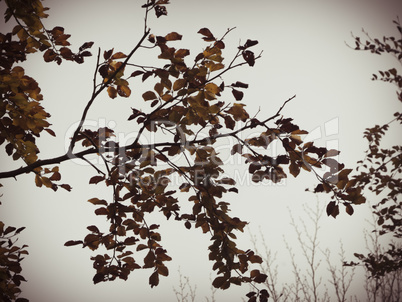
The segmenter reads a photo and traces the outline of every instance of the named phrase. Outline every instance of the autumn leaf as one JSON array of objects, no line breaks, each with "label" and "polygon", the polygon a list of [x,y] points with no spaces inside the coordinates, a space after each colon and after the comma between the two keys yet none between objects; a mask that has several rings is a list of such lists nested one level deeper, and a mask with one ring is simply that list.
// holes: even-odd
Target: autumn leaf
[{"label": "autumn leaf", "polygon": [[173,90],[176,91],[177,91],[185,87],[187,83],[187,80],[185,79],[179,79],[175,81],[173,85]]},{"label": "autumn leaf", "polygon": [[174,57],[179,58],[184,58],[184,57],[189,55],[190,53],[191,52],[187,49],[180,49],[175,52]]},{"label": "autumn leaf", "polygon": [[235,103],[230,109],[225,112],[232,114],[234,120],[238,121],[240,120],[244,122],[250,117],[243,107],[246,106],[243,104]]},{"label": "autumn leaf", "polygon": [[294,162],[296,161],[292,161],[290,165],[289,166],[289,170],[291,174],[295,177],[297,177],[300,172],[300,167]]},{"label": "autumn leaf", "polygon": [[231,150],[231,155],[233,155],[237,153],[241,154],[242,152],[242,145],[240,144],[237,144],[233,145],[233,146]]},{"label": "autumn leaf", "polygon": [[165,6],[156,5],[154,8],[155,12],[155,13],[157,17],[158,18],[164,15],[167,15],[167,10]]},{"label": "autumn leaf", "polygon": [[117,88],[117,90],[118,94],[122,97],[129,97],[131,94],[131,90],[128,86],[120,85]]},{"label": "autumn leaf", "polygon": [[258,44],[258,41],[256,40],[251,40],[249,38],[243,46],[239,46],[240,51],[241,50],[244,50],[248,48]]},{"label": "autumn leaf", "polygon": [[248,65],[252,67],[255,63],[255,60],[254,53],[250,51],[248,51],[247,50],[243,52],[242,55],[244,59],[248,64]]},{"label": "autumn leaf", "polygon": [[118,59],[125,58],[128,56],[126,55],[125,54],[121,52],[116,52],[118,53],[113,54],[111,58],[109,59],[113,60]]},{"label": "autumn leaf", "polygon": [[332,217],[336,218],[336,217],[339,213],[339,205],[334,201],[330,201],[332,202],[329,202],[326,208],[326,212],[328,216],[332,216]]},{"label": "autumn leaf", "polygon": [[166,41],[171,41],[180,40],[182,39],[182,35],[181,35],[176,32],[172,32],[168,34],[165,37]]},{"label": "autumn leaf", "polygon": [[241,91],[234,89],[232,89],[232,93],[236,100],[239,101],[243,99],[244,93]]},{"label": "autumn leaf", "polygon": [[88,49],[92,47],[94,43],[95,42],[85,42],[79,49],[80,52],[86,49]]},{"label": "autumn leaf", "polygon": [[226,127],[229,129],[233,130],[235,126],[235,121],[229,116],[227,114],[224,118]]},{"label": "autumn leaf", "polygon": [[149,91],[145,92],[142,96],[145,101],[147,101],[157,99],[157,97],[153,91]]},{"label": "autumn leaf", "polygon": [[231,84],[232,87],[243,88],[248,88],[249,85],[245,83],[237,81],[235,83]]},{"label": "autumn leaf", "polygon": [[150,276],[149,281],[149,283],[151,286],[152,289],[153,287],[158,285],[159,283],[159,275],[157,271],[156,271]]},{"label": "autumn leaf", "polygon": [[117,97],[117,91],[113,86],[109,86],[107,90],[109,97],[113,99]]},{"label": "autumn leaf", "polygon": [[354,210],[351,204],[347,203],[345,203],[346,211],[349,215],[353,215],[354,211]]},{"label": "autumn leaf", "polygon": [[68,241],[63,245],[66,246],[72,246],[76,245],[81,244],[84,242],[80,240],[77,241],[71,240],[69,241]]},{"label": "autumn leaf", "polygon": [[212,285],[216,288],[223,288],[226,281],[227,282],[229,283],[226,277],[216,277],[213,282]]},{"label": "autumn leaf", "polygon": [[203,39],[203,40],[208,41],[213,41],[217,40],[215,38],[208,28],[202,28],[197,32],[204,36]]},{"label": "autumn leaf", "polygon": [[113,48],[107,51],[104,51],[104,55],[103,56],[105,60],[109,60],[109,58],[110,58],[112,54],[114,49]]},{"label": "autumn leaf", "polygon": [[102,199],[96,198],[92,198],[87,201],[95,205],[107,205],[107,201]]},{"label": "autumn leaf", "polygon": [[66,184],[62,184],[59,186],[68,191],[72,191],[70,190],[72,189],[70,185]]},{"label": "autumn leaf", "polygon": [[161,265],[159,266],[158,266],[157,270],[158,274],[162,275],[163,276],[168,276],[169,274],[168,268],[166,266],[162,265]]},{"label": "autumn leaf", "polygon": [[45,61],[45,62],[49,62],[53,61],[57,57],[57,53],[55,53],[52,49],[48,49],[44,54],[43,56]]},{"label": "autumn leaf", "polygon": [[105,178],[105,176],[94,176],[90,179],[89,183],[92,184],[96,184],[104,180]]}]

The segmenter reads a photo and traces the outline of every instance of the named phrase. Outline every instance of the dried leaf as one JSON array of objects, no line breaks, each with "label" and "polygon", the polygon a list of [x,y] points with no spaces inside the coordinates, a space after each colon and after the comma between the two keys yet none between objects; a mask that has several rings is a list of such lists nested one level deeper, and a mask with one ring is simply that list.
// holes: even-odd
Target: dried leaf
[{"label": "dried leaf", "polygon": [[146,92],[145,92],[142,96],[145,101],[147,101],[157,99],[157,98],[156,94],[152,91],[148,91]]}]

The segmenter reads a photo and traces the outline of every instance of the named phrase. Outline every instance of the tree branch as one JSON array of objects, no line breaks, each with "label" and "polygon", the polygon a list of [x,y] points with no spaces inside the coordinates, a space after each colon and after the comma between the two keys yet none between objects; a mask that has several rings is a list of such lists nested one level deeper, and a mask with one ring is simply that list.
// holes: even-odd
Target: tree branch
[{"label": "tree branch", "polygon": [[[72,138],[69,148],[68,153],[71,154],[75,145],[76,140],[79,133],[85,120],[89,110],[94,101],[99,94],[111,83],[114,78],[127,64],[130,59],[133,55],[138,49],[149,33],[149,29],[145,31],[139,42],[137,44],[132,50],[124,61],[109,78],[107,82],[102,85],[97,91],[94,91],[83,112],[80,122],[75,131]],[[99,65],[97,65],[95,72],[95,77],[96,75],[96,71]]]},{"label": "tree branch", "polygon": [[[205,143],[209,141],[231,136],[235,137],[239,133],[247,129],[255,127],[256,125],[252,123],[246,125],[241,128],[231,132],[218,134],[201,139],[195,139],[190,141],[170,142],[163,142],[151,144],[145,144],[139,145],[136,139],[131,145],[117,147],[106,147],[99,150],[96,148],[91,148],[73,154],[70,148],[66,154],[53,158],[43,160],[39,160],[29,165],[13,170],[5,172],[0,172],[0,179],[13,177],[33,171],[35,168],[47,165],[57,164],[75,158],[82,158],[86,155],[97,153],[119,152],[119,154],[123,154],[127,150],[134,149],[147,148],[154,149],[159,147],[186,146]],[[265,123],[273,119],[279,115],[281,111],[288,102],[295,98],[295,95],[284,102],[275,115],[274,115],[260,123],[257,126],[265,126]]]}]

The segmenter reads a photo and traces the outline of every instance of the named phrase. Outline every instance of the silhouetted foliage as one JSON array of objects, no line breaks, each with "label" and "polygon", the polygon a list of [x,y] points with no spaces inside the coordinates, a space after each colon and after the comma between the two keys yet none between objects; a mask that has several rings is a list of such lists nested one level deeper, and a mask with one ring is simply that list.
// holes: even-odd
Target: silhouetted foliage
[{"label": "silhouetted foliage", "polygon": [[20,274],[22,270],[20,263],[24,258],[21,256],[29,254],[26,249],[27,245],[19,247],[15,245],[17,240],[15,237],[26,227],[16,228],[10,226],[6,227],[3,222],[0,222],[0,300],[5,302],[12,301],[22,302],[29,301],[23,298],[18,298],[21,292],[19,288],[22,281],[26,281],[24,277]]},{"label": "silhouetted foliage", "polygon": [[[81,64],[91,55],[92,41],[83,43],[76,52],[70,48],[69,36],[61,25],[47,30],[43,21],[48,15],[40,0],[15,1],[7,0],[6,22],[13,20],[16,24],[11,33],[0,34],[1,51],[0,90],[1,97],[0,114],[0,144],[5,146],[7,156],[24,163],[21,168],[0,173],[0,178],[16,177],[25,173],[33,174],[37,187],[46,187],[56,191],[60,187],[68,191],[72,189],[69,184],[62,184],[59,163],[75,158],[88,162],[86,156],[97,153],[105,165],[101,168],[92,165],[96,174],[89,179],[89,184],[106,185],[114,193],[111,201],[94,197],[88,200],[96,207],[95,214],[105,217],[109,224],[109,229],[101,230],[95,225],[88,226],[89,234],[81,240],[69,240],[65,246],[81,245],[94,251],[103,246],[107,252],[91,257],[95,271],[94,283],[114,280],[118,278],[126,280],[131,272],[138,269],[151,269],[149,283],[151,287],[159,285],[159,276],[168,276],[169,272],[165,262],[172,260],[162,245],[159,224],[149,221],[149,214],[160,210],[167,218],[182,222],[187,229],[194,227],[211,236],[212,243],[209,247],[209,257],[217,274],[212,283],[216,288],[227,289],[232,284],[263,283],[267,276],[256,269],[249,269],[250,265],[263,262],[253,251],[237,248],[235,231],[242,231],[247,223],[229,215],[229,203],[221,200],[225,193],[238,193],[235,180],[224,175],[224,165],[214,148],[222,138],[230,137],[238,141],[231,149],[231,154],[244,159],[253,182],[270,181],[276,183],[287,177],[286,166],[295,178],[304,170],[314,173],[319,181],[314,192],[331,193],[332,199],[327,208],[327,214],[336,217],[339,213],[339,205],[343,204],[348,214],[353,215],[353,206],[365,201],[355,180],[348,177],[351,171],[333,159],[340,151],[315,146],[312,142],[303,142],[303,137],[309,133],[299,128],[292,119],[283,117],[280,112],[294,97],[288,98],[278,110],[268,117],[251,117],[243,102],[248,84],[238,81],[228,85],[222,79],[225,73],[242,66],[253,67],[262,55],[254,52],[258,41],[249,39],[237,48],[237,52],[228,64],[224,64],[225,37],[231,30],[224,33],[221,38],[204,27],[198,31],[204,43],[203,50],[191,59],[189,49],[171,47],[172,42],[181,40],[183,36],[176,32],[159,35],[153,34],[148,26],[149,15],[153,12],[158,18],[167,15],[168,0],[148,0],[142,7],[145,11],[144,30],[135,47],[127,54],[113,49],[98,52],[96,68],[93,79],[93,92],[71,139],[67,153],[49,159],[38,159],[39,149],[35,142],[44,131],[55,137],[47,120],[50,115],[41,104],[43,97],[38,83],[16,64],[28,59],[30,53],[42,52],[44,62],[61,64],[66,60]],[[148,83],[153,81],[153,90],[144,91],[142,109],[134,108],[125,117],[138,128],[138,134],[131,144],[121,146],[111,128],[103,127],[95,131],[83,128],[88,112],[101,93],[107,93],[110,99],[131,97],[130,81],[137,77]],[[159,67],[140,66],[131,63],[139,48],[160,49],[158,59],[163,60]],[[265,151],[273,141],[277,141],[284,147],[284,153],[272,158]],[[247,295],[250,301],[267,301],[268,291],[256,289]],[[163,137],[149,144],[140,143],[142,137],[154,132],[163,133]],[[250,129],[259,134],[244,140],[240,134]],[[187,213],[182,211],[181,202],[192,202],[192,210]],[[170,184],[172,176],[179,176],[178,188]],[[228,92],[234,99],[230,102],[221,98]],[[329,170],[321,176],[316,170],[325,167]],[[85,148],[76,152],[78,141]],[[180,196],[189,196],[187,201],[179,201]]]},{"label": "silhouetted foliage", "polygon": [[[402,191],[402,181],[401,177],[402,169],[402,149],[400,144],[389,147],[383,146],[382,140],[387,133],[391,124],[402,124],[402,113],[396,111],[392,120],[384,125],[376,125],[365,130],[364,135],[368,142],[368,148],[364,160],[358,162],[357,170],[361,173],[353,177],[356,186],[369,192],[375,193],[377,199],[370,202],[373,206],[373,212],[377,218],[377,223],[379,227],[379,235],[390,234],[399,241],[402,236],[402,202],[400,198]],[[390,244],[387,250],[382,253],[370,253],[366,255],[356,253],[355,255],[366,267],[373,277],[379,277],[402,268],[402,247],[399,245]],[[363,42],[360,37],[355,37],[355,49],[369,51],[377,55],[389,54],[395,57],[398,62],[402,63],[402,28],[398,19],[394,23],[400,35],[399,39],[392,37],[384,37],[380,40],[376,38],[372,39],[366,32],[367,40]],[[394,83],[397,87],[397,97],[399,102],[402,102],[402,78],[395,67],[385,71],[379,71],[379,74],[373,74],[373,80],[380,80],[389,83]],[[352,262],[347,265],[353,265],[357,263]]]}]

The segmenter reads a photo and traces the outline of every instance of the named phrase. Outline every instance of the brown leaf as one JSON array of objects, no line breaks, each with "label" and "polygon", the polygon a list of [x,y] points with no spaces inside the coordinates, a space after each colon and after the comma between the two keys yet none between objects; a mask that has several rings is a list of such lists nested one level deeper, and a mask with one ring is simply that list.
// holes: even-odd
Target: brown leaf
[{"label": "brown leaf", "polygon": [[41,178],[37,173],[35,176],[35,183],[37,187],[41,187],[42,186],[42,182]]},{"label": "brown leaf", "polygon": [[292,161],[290,165],[289,166],[289,170],[291,174],[295,177],[297,177],[300,172],[300,167],[294,162],[296,161]]},{"label": "brown leaf", "polygon": [[176,51],[174,55],[177,58],[184,58],[184,57],[189,55],[190,53],[191,52],[187,49],[180,49]]},{"label": "brown leaf", "polygon": [[70,192],[72,188],[70,185],[66,184],[63,184],[59,186],[66,190]]},{"label": "brown leaf", "polygon": [[244,93],[241,91],[234,89],[232,89],[232,93],[236,100],[239,101],[243,99]]},{"label": "brown leaf", "polygon": [[113,99],[117,97],[117,91],[113,86],[109,86],[107,90],[109,97]]},{"label": "brown leaf", "polygon": [[225,45],[223,41],[216,41],[214,44],[214,46],[220,49],[224,49],[225,47]]},{"label": "brown leaf", "polygon": [[157,271],[160,275],[164,276],[168,276],[169,274],[168,268],[166,266],[162,265],[160,266],[158,266]]},{"label": "brown leaf", "polygon": [[232,114],[230,115],[233,115],[234,120],[238,121],[240,120],[244,122],[249,118],[249,114],[247,112],[243,107],[245,106],[244,104],[236,103],[235,103],[230,109],[225,112]]},{"label": "brown leaf", "polygon": [[353,215],[354,211],[353,206],[352,208],[351,204],[345,204],[346,208],[346,211],[349,215]]},{"label": "brown leaf", "polygon": [[56,54],[52,49],[48,49],[44,54],[43,56],[45,61],[46,62],[50,62],[54,60],[57,56],[57,52]]},{"label": "brown leaf", "polygon": [[206,36],[202,38],[206,41],[213,41],[217,40],[215,38],[208,28],[202,28],[197,32],[203,35],[204,36]]},{"label": "brown leaf", "polygon": [[328,150],[324,156],[327,157],[331,157],[336,156],[340,154],[340,151],[333,149],[329,150]]},{"label": "brown leaf", "polygon": [[67,47],[64,47],[60,48],[60,53],[63,58],[68,60],[72,60],[73,55],[72,51],[68,48]]},{"label": "brown leaf", "polygon": [[72,246],[76,245],[81,244],[84,242],[80,240],[79,241],[69,240],[71,241],[67,241],[64,245],[65,246]]},{"label": "brown leaf", "polygon": [[165,6],[156,5],[154,8],[156,16],[157,16],[157,18],[161,17],[163,15],[167,15],[167,10]]},{"label": "brown leaf", "polygon": [[242,152],[242,145],[240,144],[236,144],[232,147],[231,151],[231,155],[233,155],[237,153],[241,154]]},{"label": "brown leaf", "polygon": [[118,94],[122,97],[129,97],[131,94],[131,90],[128,86],[124,85],[119,85],[117,88]]},{"label": "brown leaf", "polygon": [[326,210],[328,216],[330,216],[330,215],[335,218],[339,213],[339,205],[337,205],[335,201],[330,201],[332,202],[328,203]]},{"label": "brown leaf", "polygon": [[142,96],[145,101],[147,101],[157,99],[157,98],[156,94],[152,91],[148,91],[146,92],[145,92]]},{"label": "brown leaf", "polygon": [[92,47],[94,43],[95,42],[85,42],[79,49],[80,52],[86,49],[88,49]]},{"label": "brown leaf", "polygon": [[216,288],[222,288],[224,284],[224,283],[228,281],[227,278],[220,276],[222,277],[216,277],[213,282],[212,285]]},{"label": "brown leaf", "polygon": [[159,276],[157,271],[156,271],[150,276],[149,281],[149,283],[151,286],[152,289],[153,287],[158,285],[159,283]]},{"label": "brown leaf", "polygon": [[93,278],[94,285],[95,284],[96,284],[100,282],[105,281],[105,275],[101,273],[97,273]]},{"label": "brown leaf", "polygon": [[250,51],[247,50],[242,53],[244,59],[248,64],[248,65],[252,67],[253,65],[254,67],[255,61],[254,53]]},{"label": "brown leaf", "polygon": [[236,181],[231,178],[225,177],[219,180],[216,180],[216,183],[223,184],[231,185],[235,185]]},{"label": "brown leaf", "polygon": [[55,137],[56,135],[54,131],[50,129],[47,128],[43,130],[47,131],[50,135],[51,135]]},{"label": "brown leaf", "polygon": [[256,40],[251,40],[249,38],[243,46],[237,47],[241,50],[244,50],[257,44],[258,44],[258,41]]},{"label": "brown leaf", "polygon": [[108,215],[109,213],[110,212],[106,209],[108,208],[102,207],[100,208],[99,208],[94,211],[96,215]]},{"label": "brown leaf", "polygon": [[254,278],[253,281],[257,283],[261,283],[265,282],[266,278],[267,280],[267,275],[265,274],[260,274]]},{"label": "brown leaf", "polygon": [[182,35],[181,35],[176,32],[172,32],[168,34],[165,37],[166,41],[171,41],[180,40],[182,39]]},{"label": "brown leaf", "polygon": [[173,90],[175,91],[179,90],[184,87],[186,86],[187,82],[187,80],[185,79],[179,79],[175,81],[173,85]]},{"label": "brown leaf", "polygon": [[54,172],[53,174],[49,179],[53,181],[57,181],[61,179],[61,174],[58,172]]},{"label": "brown leaf", "polygon": [[125,54],[121,52],[118,52],[112,55],[114,56],[111,57],[111,61],[112,60],[118,59],[125,58],[128,56],[126,55]]},{"label": "brown leaf", "polygon": [[140,75],[144,73],[143,71],[137,70],[138,71],[134,71],[131,75],[130,77],[135,77]]},{"label": "brown leaf", "polygon": [[225,120],[225,124],[227,128],[233,130],[235,125],[235,121],[228,115],[227,114],[224,118]]},{"label": "brown leaf", "polygon": [[249,85],[248,84],[237,81],[234,83],[230,85],[233,87],[244,88],[248,88]]},{"label": "brown leaf", "polygon": [[104,180],[105,178],[105,176],[94,176],[90,179],[89,184],[96,184]]},{"label": "brown leaf", "polygon": [[149,268],[154,267],[155,255],[153,251],[151,249],[145,257],[144,260],[144,268]]},{"label": "brown leaf", "polygon": [[114,49],[113,48],[108,51],[104,51],[104,59],[107,60],[109,59],[112,54]]},{"label": "brown leaf", "polygon": [[107,201],[103,199],[93,198],[92,198],[87,201],[95,205],[107,205]]},{"label": "brown leaf", "polygon": [[99,234],[100,232],[98,228],[94,225],[90,225],[92,226],[88,226],[87,229],[92,232],[95,233]]},{"label": "brown leaf", "polygon": [[252,263],[257,263],[261,264],[262,262],[262,258],[260,256],[256,255],[253,255],[249,257],[249,261]]},{"label": "brown leaf", "polygon": [[192,228],[191,227],[191,223],[188,221],[185,222],[185,227],[188,229]]}]

